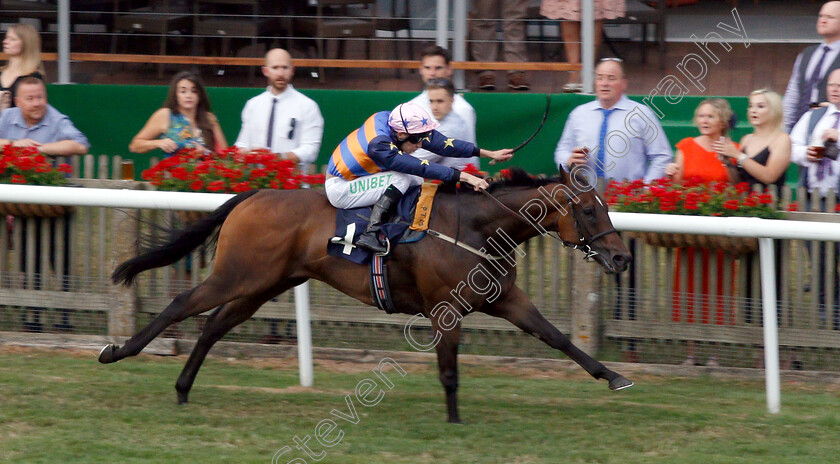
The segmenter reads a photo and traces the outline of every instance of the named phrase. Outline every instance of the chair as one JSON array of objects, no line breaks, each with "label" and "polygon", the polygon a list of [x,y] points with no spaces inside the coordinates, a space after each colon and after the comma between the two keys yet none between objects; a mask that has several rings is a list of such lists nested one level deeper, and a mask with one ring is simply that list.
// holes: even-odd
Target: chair
[{"label": "chair", "polygon": [[0,23],[17,23],[22,18],[35,18],[41,20],[41,31],[48,31],[48,24],[55,24],[57,21],[57,8],[55,0],[51,0],[48,2],[38,2],[23,0],[0,0]]},{"label": "chair", "polygon": [[[260,38],[274,35],[280,27],[280,21],[273,17],[261,17],[260,0],[195,0],[193,4],[194,21],[194,29],[196,36],[203,38],[220,38],[219,56],[226,56],[231,53],[231,47],[232,39],[237,38],[251,39],[246,53],[255,56],[261,56],[265,49],[257,44]],[[252,66],[249,76],[249,83],[253,84],[254,78],[254,70]],[[194,42],[194,53],[197,54],[198,45]],[[208,19],[198,19],[203,17]]]},{"label": "chair", "polygon": [[[117,48],[117,40],[122,33],[142,33],[159,35],[159,55],[167,55],[167,38],[170,33],[179,32],[189,32],[192,25],[191,17],[183,12],[177,12],[170,9],[169,0],[151,0],[148,6],[131,10],[126,14],[116,14],[114,20],[113,33],[111,41],[111,53],[115,55]],[[163,79],[163,64],[158,64],[158,78]],[[114,11],[118,13],[120,0],[114,0]]]},{"label": "chair", "polygon": [[[315,38],[318,59],[325,59],[327,54],[327,44],[324,39],[334,38],[338,39],[359,38],[365,39],[365,47],[367,60],[371,58],[371,41],[375,40],[376,28],[376,0],[317,0],[315,17],[299,17],[294,22],[295,36],[306,36]],[[359,16],[360,11],[357,7],[351,10],[350,6],[358,6],[365,10],[371,9],[371,15]],[[341,57],[344,52],[344,40],[339,40],[337,56]],[[324,68],[319,66],[319,80],[324,83]]]},{"label": "chair", "polygon": [[[640,0],[626,0],[626,13],[624,17],[613,19],[604,20],[604,25],[618,25],[623,24],[636,25],[640,25],[642,29],[641,49],[642,63],[646,63],[647,58],[648,30],[649,25],[656,27],[656,40],[660,54],[664,57],[666,49],[665,40],[665,21],[666,7],[665,2],[659,1],[656,8],[649,6]],[[617,56],[618,55],[610,41],[605,37],[605,42]]]},{"label": "chair", "polygon": [[[393,38],[392,42],[394,59],[400,59],[397,35],[399,31],[405,30],[408,36],[407,47],[409,59],[414,59],[413,40],[411,25],[411,4],[410,0],[405,0],[399,3],[403,4],[402,12],[398,17],[397,6],[398,0],[392,0],[391,5],[390,16],[376,18],[375,25],[376,30],[392,32]],[[397,79],[399,78],[401,69],[395,69]]]}]

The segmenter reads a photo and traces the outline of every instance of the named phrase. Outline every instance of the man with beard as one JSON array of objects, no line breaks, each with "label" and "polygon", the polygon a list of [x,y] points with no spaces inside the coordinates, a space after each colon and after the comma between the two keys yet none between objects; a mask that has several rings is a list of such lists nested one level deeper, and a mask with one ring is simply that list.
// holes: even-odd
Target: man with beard
[{"label": "man with beard", "polygon": [[247,150],[266,148],[284,158],[300,163],[313,163],[318,156],[323,134],[324,120],[317,104],[296,90],[291,83],[294,72],[290,54],[285,50],[277,48],[268,51],[262,71],[268,82],[266,91],[248,100],[242,112],[242,126],[234,146]]}]

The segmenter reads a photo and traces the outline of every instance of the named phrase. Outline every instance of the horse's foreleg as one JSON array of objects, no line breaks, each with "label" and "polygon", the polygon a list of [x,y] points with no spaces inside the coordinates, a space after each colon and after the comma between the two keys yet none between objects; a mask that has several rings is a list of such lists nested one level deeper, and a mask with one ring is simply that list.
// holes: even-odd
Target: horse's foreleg
[{"label": "horse's foreleg", "polygon": [[250,299],[245,298],[228,303],[217,310],[207,321],[185,365],[176,382],[175,388],[178,396],[178,404],[188,403],[188,396],[197,374],[212,346],[233,328],[250,318],[259,308],[264,301],[251,302]]},{"label": "horse's foreleg", "polygon": [[462,423],[458,413],[457,400],[458,377],[457,362],[458,347],[460,338],[461,325],[460,322],[454,327],[449,330],[443,330],[439,329],[436,321],[433,321],[433,330],[440,332],[441,338],[436,347],[438,357],[439,373],[439,379],[445,391],[448,417],[448,422],[453,423]]},{"label": "horse's foreleg", "polygon": [[632,386],[632,382],[615,372],[609,369],[574,345],[568,337],[562,333],[542,316],[523,291],[517,287],[513,287],[508,293],[492,304],[491,308],[487,312],[492,315],[505,318],[524,331],[538,338],[550,346],[561,351],[568,356],[596,379],[602,378],[608,380],[610,389],[618,390]]},{"label": "horse's foreleg", "polygon": [[184,292],[175,297],[163,312],[144,328],[132,337],[121,347],[111,344],[103,348],[99,355],[99,363],[109,363],[118,361],[126,357],[137,355],[157,336],[172,324],[226,303],[236,298],[235,294],[211,276],[209,279],[192,289]]}]

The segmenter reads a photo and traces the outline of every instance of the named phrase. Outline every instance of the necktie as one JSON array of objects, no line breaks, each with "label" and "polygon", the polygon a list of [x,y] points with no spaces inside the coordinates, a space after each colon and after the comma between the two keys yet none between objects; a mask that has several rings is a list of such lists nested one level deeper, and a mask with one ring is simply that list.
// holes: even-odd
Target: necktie
[{"label": "necktie", "polygon": [[609,115],[615,110],[615,108],[609,109],[600,108],[604,116],[599,134],[598,157],[600,161],[596,168],[598,177],[605,177],[604,166],[606,165],[605,161],[606,157],[606,139]]},{"label": "necktie", "polygon": [[811,76],[808,80],[800,99],[798,111],[798,116],[800,117],[808,111],[811,102],[813,91],[819,83],[822,77],[821,70],[827,54],[831,49],[827,46],[822,46],[822,53],[812,72]]},{"label": "necktie", "polygon": [[274,122],[275,114],[275,110],[278,99],[277,98],[273,98],[268,124],[268,132],[266,144],[266,148],[270,150],[272,149],[273,135]]},{"label": "necktie", "polygon": [[[833,170],[831,160],[824,156],[820,161],[817,168],[816,176],[818,181],[822,181],[824,178],[827,170],[829,175],[833,175]],[[840,126],[840,112],[835,113],[836,117],[834,125],[831,127],[834,129],[838,129]]]}]

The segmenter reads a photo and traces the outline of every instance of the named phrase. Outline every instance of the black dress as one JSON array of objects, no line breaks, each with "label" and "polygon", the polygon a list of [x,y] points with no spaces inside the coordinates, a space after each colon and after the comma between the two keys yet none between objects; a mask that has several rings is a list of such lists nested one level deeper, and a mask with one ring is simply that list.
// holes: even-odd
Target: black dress
[{"label": "black dress", "polygon": [[[737,167],[742,181],[749,183],[751,187],[757,184],[761,185],[763,189],[767,189],[768,184],[765,184],[751,175],[742,167]],[[766,167],[766,165],[770,155],[769,147],[766,147],[751,159]],[[783,172],[776,181],[775,181],[768,185],[776,185],[778,190],[776,191],[780,192],[785,180],[785,172]]]},{"label": "black dress", "polygon": [[43,80],[44,78],[42,74],[38,71],[34,72],[26,75],[20,76],[8,87],[4,87],[0,83],[0,92],[5,91],[10,91],[11,95],[11,107],[15,107],[14,98],[16,94],[16,88],[19,82],[23,79],[29,77],[36,77]]}]

